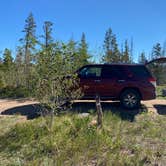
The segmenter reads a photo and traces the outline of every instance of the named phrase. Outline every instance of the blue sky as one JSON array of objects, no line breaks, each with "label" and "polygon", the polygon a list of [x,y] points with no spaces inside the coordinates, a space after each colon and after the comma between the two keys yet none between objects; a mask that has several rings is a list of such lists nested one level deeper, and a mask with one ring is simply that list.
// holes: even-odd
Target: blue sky
[{"label": "blue sky", "polygon": [[6,47],[15,51],[15,49],[18,44],[18,39],[24,36],[22,32],[26,19],[31,11],[34,15],[37,26],[37,34],[42,35],[42,26],[44,21],[49,20],[54,23],[54,35],[56,40],[68,41],[72,37],[76,40],[80,39],[82,32],[85,32],[90,51],[91,53],[95,55],[95,59],[99,59],[98,55],[101,51],[103,43],[105,31],[110,27],[117,36],[120,45],[124,40],[133,38],[134,42],[134,55],[136,60],[138,55],[142,51],[149,53],[153,45],[157,42],[163,44],[166,39],[166,0],[35,0],[1,0],[0,11],[0,52]]}]

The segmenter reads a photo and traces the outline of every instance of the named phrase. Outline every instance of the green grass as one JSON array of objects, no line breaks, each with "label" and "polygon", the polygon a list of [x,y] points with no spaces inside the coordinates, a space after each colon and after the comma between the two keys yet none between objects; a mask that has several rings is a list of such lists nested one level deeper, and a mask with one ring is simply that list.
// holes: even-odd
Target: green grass
[{"label": "green grass", "polygon": [[110,112],[104,112],[104,120],[103,129],[98,129],[90,123],[94,117],[94,115],[84,118],[79,118],[77,114],[68,114],[59,116],[54,118],[54,124],[51,131],[47,128],[49,119],[38,118],[36,120],[24,122],[12,125],[16,120],[17,117],[13,118],[0,118],[0,165],[33,165],[31,166],[40,165],[47,166],[58,165],[102,165],[100,166],[109,165],[121,166],[126,165],[153,165],[157,164],[161,165],[165,165],[166,161],[166,116],[156,116],[145,113],[137,115],[134,122],[124,121],[117,115]]},{"label": "green grass", "polygon": [[23,119],[23,117],[19,116],[0,116],[0,136],[5,134],[7,132],[18,122],[22,121]]}]

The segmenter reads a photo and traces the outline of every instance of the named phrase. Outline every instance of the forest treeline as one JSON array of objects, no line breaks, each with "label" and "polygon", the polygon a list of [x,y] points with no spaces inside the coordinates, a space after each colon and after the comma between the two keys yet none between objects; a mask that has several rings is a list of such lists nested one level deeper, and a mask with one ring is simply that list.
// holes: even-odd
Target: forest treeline
[{"label": "forest treeline", "polygon": [[[67,42],[57,41],[52,34],[53,30],[53,23],[50,21],[45,21],[43,24],[43,34],[37,35],[36,30],[37,26],[34,17],[31,12],[25,21],[23,32],[23,37],[19,40],[19,44],[16,49],[14,56],[11,49],[5,48],[1,56],[0,63],[0,96],[15,97],[34,96],[34,90],[36,90],[43,80],[55,80],[55,78],[62,78],[66,75],[70,75],[80,67],[86,64],[95,63],[92,59],[96,59],[89,52],[85,34],[84,32],[80,38],[80,41],[76,41],[73,39],[71,39]],[[105,33],[103,44],[103,52],[100,60],[97,60],[103,63],[133,63],[133,41],[125,40],[123,44],[119,45],[116,36],[110,27]],[[166,55],[165,47],[162,48],[161,43],[156,43],[153,47],[149,57],[149,54],[148,58],[144,52],[140,53],[139,60],[140,63],[144,63],[148,60],[155,59]],[[165,65],[158,64],[154,64],[150,66],[150,68],[157,79],[157,83],[160,85],[162,84],[166,84],[166,69]],[[61,82],[55,82],[60,84],[62,86]]]}]

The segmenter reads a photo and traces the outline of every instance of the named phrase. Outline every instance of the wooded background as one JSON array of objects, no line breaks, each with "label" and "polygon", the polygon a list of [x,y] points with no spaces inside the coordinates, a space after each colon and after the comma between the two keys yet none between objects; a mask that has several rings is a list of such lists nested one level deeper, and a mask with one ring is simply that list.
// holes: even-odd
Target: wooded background
[{"label": "wooded background", "polygon": [[[35,91],[43,80],[53,80],[58,77],[58,78],[62,78],[67,75],[72,74],[80,67],[86,64],[95,63],[94,56],[90,54],[88,48],[88,44],[86,40],[86,34],[82,32],[82,36],[80,37],[80,41],[75,41],[72,37],[68,42],[58,41],[54,38],[52,34],[53,30],[53,23],[50,21],[45,21],[43,24],[43,34],[36,34],[36,30],[37,26],[34,18],[31,12],[25,21],[23,32],[23,37],[19,41],[20,44],[17,46],[15,55],[12,50],[6,48],[2,51],[0,62],[0,96],[15,97],[20,97],[33,96]],[[133,46],[134,44],[132,40],[125,40],[124,43],[119,44],[115,35],[110,27],[105,33],[105,35],[103,38],[103,50],[100,57],[101,57],[100,62],[103,63],[134,63],[133,58]],[[166,49],[165,44],[161,44],[157,42],[152,47],[152,51],[146,55],[145,52],[140,53],[138,61],[140,63],[144,63],[153,59],[161,57],[166,56]],[[157,80],[157,84],[160,85],[166,84],[166,64],[153,64],[148,66]]]}]

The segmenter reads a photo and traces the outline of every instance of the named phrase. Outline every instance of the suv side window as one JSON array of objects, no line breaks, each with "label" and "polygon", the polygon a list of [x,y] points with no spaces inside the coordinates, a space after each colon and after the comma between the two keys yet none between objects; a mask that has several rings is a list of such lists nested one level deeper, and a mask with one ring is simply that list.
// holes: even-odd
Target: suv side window
[{"label": "suv side window", "polygon": [[104,66],[102,72],[102,78],[107,78],[105,79],[114,78],[121,78],[125,75],[124,68],[120,66],[114,65],[110,66],[112,65],[108,66]]},{"label": "suv side window", "polygon": [[102,70],[102,78],[112,78],[116,75],[114,70],[112,66],[104,66]]},{"label": "suv side window", "polygon": [[92,66],[90,67],[84,67],[79,73],[80,78],[97,78],[101,76],[101,67]]}]

